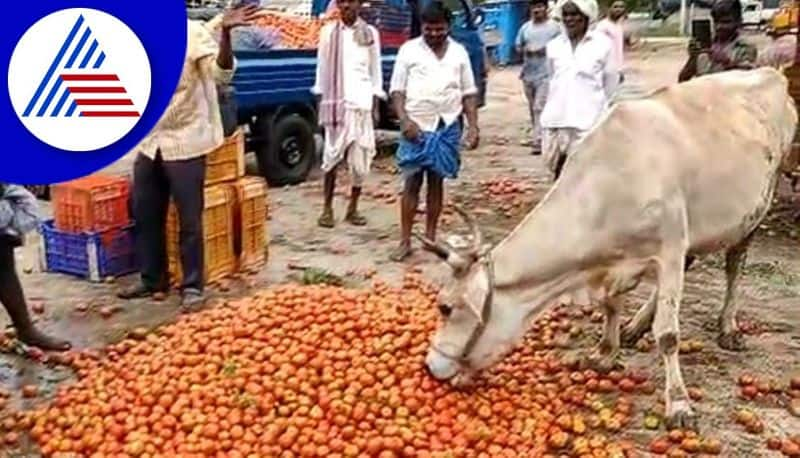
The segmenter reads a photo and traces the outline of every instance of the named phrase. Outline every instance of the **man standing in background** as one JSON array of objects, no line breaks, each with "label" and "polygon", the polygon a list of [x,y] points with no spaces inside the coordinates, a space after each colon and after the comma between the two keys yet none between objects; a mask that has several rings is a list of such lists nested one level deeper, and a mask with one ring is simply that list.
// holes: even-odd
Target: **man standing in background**
[{"label": "man standing in background", "polygon": [[358,211],[358,201],[365,176],[369,173],[376,150],[374,124],[378,122],[380,99],[386,98],[383,88],[380,54],[381,50],[378,31],[359,17],[361,0],[336,0],[342,19],[325,26],[321,31],[318,52],[316,82],[311,91],[320,98],[318,111],[320,122],[326,132],[322,166],[324,174],[324,207],[317,224],[328,229],[335,225],[333,203],[337,170],[341,161],[346,160],[349,168],[352,184],[350,202],[344,219],[351,224],[362,227],[367,221]]},{"label": "man standing in background", "polygon": [[464,47],[449,37],[452,16],[450,11],[441,1],[433,0],[420,13],[422,36],[405,43],[398,52],[391,81],[391,93],[395,111],[400,119],[402,133],[397,154],[397,164],[402,173],[404,184],[401,206],[401,241],[389,258],[399,263],[411,254],[411,235],[423,179],[427,181],[426,212],[426,237],[435,241],[443,200],[443,179],[456,177],[460,168],[460,153],[463,129],[462,118],[465,114],[467,123],[466,142],[469,149],[477,147],[479,140],[477,121],[478,92],[468,54]]},{"label": "man standing in background", "polygon": [[200,22],[188,21],[187,51],[183,70],[175,92],[165,112],[155,127],[137,147],[138,155],[134,164],[133,189],[133,216],[136,222],[136,254],[140,265],[141,283],[118,294],[119,298],[128,299],[145,297],[167,292],[168,282],[165,224],[170,198],[174,199],[179,219],[180,254],[183,279],[181,287],[182,305],[188,307],[203,302],[204,264],[202,216],[204,207],[205,155],[225,141],[216,86],[229,83],[236,69],[231,44],[231,30],[237,26],[246,25],[256,18],[258,7],[245,5],[224,12],[221,24],[221,36],[219,45]]},{"label": "man standing in background", "polygon": [[679,74],[679,82],[683,82],[699,76],[733,70],[748,70],[756,67],[758,56],[758,48],[741,35],[742,27],[742,7],[739,0],[716,0],[712,5],[710,13],[713,20],[714,30],[713,40],[710,49],[702,49],[702,45],[697,40],[692,39],[689,44],[689,56]]},{"label": "man standing in background", "polygon": [[590,28],[599,14],[596,0],[560,0],[555,9],[555,14],[561,18],[566,32],[548,43],[546,52],[550,77],[546,104],[541,117],[543,132],[543,154],[547,166],[557,180],[569,155],[573,153],[575,146],[596,123],[607,108],[611,97],[619,82],[617,70],[612,61],[612,45],[606,36]]},{"label": "man standing in background", "polygon": [[626,5],[624,0],[615,0],[611,5],[607,12],[606,17],[597,23],[596,30],[604,34],[610,39],[612,46],[612,65],[617,68],[619,75],[619,83],[622,83],[624,79],[623,72],[625,39],[624,30],[624,20],[626,13]]},{"label": "man standing in background", "polygon": [[546,59],[546,46],[549,41],[559,35],[561,28],[558,23],[548,18],[548,7],[547,0],[532,0],[530,4],[530,19],[520,28],[516,40],[516,51],[523,56],[523,65],[520,77],[523,83],[524,92],[528,102],[532,127],[533,155],[541,154],[541,134],[540,117],[546,101],[548,73]]}]

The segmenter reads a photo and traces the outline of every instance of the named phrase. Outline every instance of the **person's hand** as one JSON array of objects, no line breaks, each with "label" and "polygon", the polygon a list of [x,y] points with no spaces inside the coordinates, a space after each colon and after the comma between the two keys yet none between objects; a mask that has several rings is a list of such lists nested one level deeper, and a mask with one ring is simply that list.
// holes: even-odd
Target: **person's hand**
[{"label": "person's hand", "polygon": [[226,10],[222,19],[221,28],[223,32],[229,32],[234,28],[240,26],[246,26],[253,22],[259,15],[259,7],[251,4],[244,6],[239,6]]},{"label": "person's hand", "polygon": [[705,50],[700,42],[693,38],[691,38],[688,47],[688,52],[690,57],[696,57],[700,54],[704,52]]},{"label": "person's hand", "polygon": [[412,120],[406,117],[401,123],[401,128],[403,136],[409,141],[413,141],[417,139],[420,135],[420,129],[418,125]]},{"label": "person's hand", "polygon": [[471,150],[477,148],[479,144],[480,140],[479,133],[479,129],[475,126],[469,126],[467,131],[466,138],[466,144],[467,148]]}]

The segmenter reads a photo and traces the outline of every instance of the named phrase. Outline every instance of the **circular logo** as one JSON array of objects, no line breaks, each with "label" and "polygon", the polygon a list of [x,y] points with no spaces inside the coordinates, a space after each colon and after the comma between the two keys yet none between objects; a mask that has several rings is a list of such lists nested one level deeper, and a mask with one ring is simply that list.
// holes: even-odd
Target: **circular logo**
[{"label": "circular logo", "polygon": [[139,120],[147,104],[150,92],[150,64],[142,43],[131,29],[112,15],[94,9],[76,8],[58,11],[43,18],[30,27],[17,44],[11,58],[8,74],[8,88],[16,114],[31,133],[49,145],[69,151],[92,151],[111,145],[129,132]]},{"label": "circular logo", "polygon": [[16,6],[15,19],[0,29],[0,49],[7,66],[8,97],[0,97],[0,115],[6,144],[14,147],[0,150],[0,181],[22,184],[48,184],[79,178],[99,170],[133,150],[156,124],[166,109],[178,83],[186,52],[187,20],[184,0],[160,0],[158,14],[134,2],[109,2],[105,0],[83,0],[78,6],[73,0],[50,0],[46,2],[24,2]]}]

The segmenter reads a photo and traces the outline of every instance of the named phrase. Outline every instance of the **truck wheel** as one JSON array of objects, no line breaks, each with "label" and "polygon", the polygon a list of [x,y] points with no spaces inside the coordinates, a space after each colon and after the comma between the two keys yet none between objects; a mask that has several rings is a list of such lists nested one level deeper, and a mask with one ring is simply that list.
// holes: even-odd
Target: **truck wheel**
[{"label": "truck wheel", "polygon": [[275,186],[289,185],[303,182],[307,177],[314,162],[315,144],[313,128],[308,121],[298,115],[294,114],[279,119],[274,124],[266,141],[260,143],[257,149],[258,161],[261,173],[267,180],[270,185]]}]

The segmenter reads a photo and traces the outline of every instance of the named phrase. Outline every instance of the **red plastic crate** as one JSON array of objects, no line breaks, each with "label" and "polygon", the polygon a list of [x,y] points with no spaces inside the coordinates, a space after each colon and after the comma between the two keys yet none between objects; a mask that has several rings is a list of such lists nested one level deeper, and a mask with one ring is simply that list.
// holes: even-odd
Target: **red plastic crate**
[{"label": "red plastic crate", "polygon": [[96,175],[52,186],[52,199],[55,227],[62,231],[74,233],[100,231],[113,228],[124,227],[130,223],[130,217],[128,209],[129,185],[127,178],[114,176]]},{"label": "red plastic crate", "polygon": [[409,34],[404,32],[393,32],[381,30],[380,33],[380,42],[382,47],[387,48],[399,48],[403,44],[409,39]]}]

